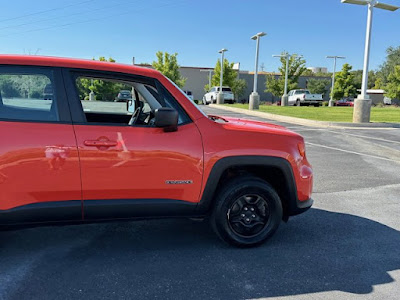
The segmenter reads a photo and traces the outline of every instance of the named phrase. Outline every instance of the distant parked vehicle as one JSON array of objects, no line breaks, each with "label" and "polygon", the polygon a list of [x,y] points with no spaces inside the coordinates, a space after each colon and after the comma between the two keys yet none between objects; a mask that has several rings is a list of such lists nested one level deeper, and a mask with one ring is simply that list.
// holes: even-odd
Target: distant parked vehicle
[{"label": "distant parked vehicle", "polygon": [[383,103],[386,105],[392,105],[392,99],[388,97],[384,97]]},{"label": "distant parked vehicle", "polygon": [[52,84],[47,84],[44,89],[43,92],[43,96],[44,100],[52,100],[53,96],[53,91]]},{"label": "distant parked vehicle", "polygon": [[335,106],[348,106],[353,107],[354,105],[354,99],[352,98],[343,98],[343,99],[336,101]]},{"label": "distant parked vehicle", "polygon": [[288,104],[291,105],[301,106],[305,105],[310,106],[308,105],[313,105],[317,107],[321,105],[322,105],[323,99],[323,95],[321,94],[311,94],[309,90],[303,89],[299,89],[297,90],[291,90],[288,95],[289,96],[288,100]]},{"label": "distant parked vehicle", "polygon": [[185,90],[183,91],[192,102],[194,101],[194,99],[192,91],[189,91]]},{"label": "distant parked vehicle", "polygon": [[118,94],[115,100],[115,102],[127,102],[127,101],[132,99],[132,95],[130,91],[128,90],[121,90]]},{"label": "distant parked vehicle", "polygon": [[[220,87],[213,87],[209,92],[204,95],[203,100],[203,104],[206,105],[210,104],[211,103],[216,103],[217,99],[217,95],[219,92]],[[235,98],[233,93],[230,87],[226,86],[222,86],[222,91],[224,95],[224,102],[231,103],[232,105],[235,101]]]}]

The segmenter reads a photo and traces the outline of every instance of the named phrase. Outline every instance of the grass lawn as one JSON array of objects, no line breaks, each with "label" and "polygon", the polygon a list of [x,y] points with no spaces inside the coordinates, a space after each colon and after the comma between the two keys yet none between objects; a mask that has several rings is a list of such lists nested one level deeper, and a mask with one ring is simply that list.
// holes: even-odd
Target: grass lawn
[{"label": "grass lawn", "polygon": [[[285,107],[270,105],[260,105],[259,111],[275,114],[320,121],[345,122],[352,122],[353,108],[351,107],[323,107],[304,106],[300,107],[292,106]],[[372,107],[371,114],[371,122],[377,122],[400,123],[400,107]],[[248,109],[248,104],[235,104],[233,105],[225,105],[240,108]]]}]

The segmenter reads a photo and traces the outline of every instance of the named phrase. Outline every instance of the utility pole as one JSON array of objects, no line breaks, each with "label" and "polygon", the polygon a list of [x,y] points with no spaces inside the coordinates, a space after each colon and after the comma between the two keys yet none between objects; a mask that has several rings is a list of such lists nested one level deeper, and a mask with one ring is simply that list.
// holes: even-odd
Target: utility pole
[{"label": "utility pole", "polygon": [[251,39],[256,41],[256,45],[255,64],[255,69],[254,78],[253,91],[250,96],[249,99],[249,110],[258,110],[259,108],[260,97],[257,91],[258,81],[258,70],[259,50],[260,38],[266,35],[266,33],[262,32],[260,32],[255,35],[251,37]]},{"label": "utility pole", "polygon": [[353,119],[353,123],[369,123],[370,121],[371,106],[372,102],[367,94],[368,80],[369,59],[370,53],[371,36],[372,28],[373,14],[374,8],[378,8],[384,10],[395,11],[400,8],[400,7],[378,2],[377,0],[341,0],[342,3],[354,4],[359,5],[363,5],[368,7],[367,25],[366,32],[366,36],[364,56],[363,72],[361,93],[354,102]]},{"label": "utility pole", "polygon": [[332,79],[332,85],[331,90],[329,103],[329,107],[332,107],[334,102],[333,97],[333,92],[334,88],[335,80],[336,67],[337,59],[345,59],[345,57],[341,56],[328,56],[325,58],[334,59],[334,63]]},{"label": "utility pole", "polygon": [[221,55],[221,63],[220,80],[220,85],[219,92],[217,95],[217,104],[223,104],[224,102],[224,95],[222,90],[223,82],[223,76],[224,58],[224,53],[229,50],[226,49],[224,48],[219,51],[219,52]]},{"label": "utility pole", "polygon": [[283,53],[285,54],[277,55],[273,55],[273,57],[276,57],[285,58],[286,63],[285,72],[285,78],[284,93],[281,99],[281,106],[288,106],[288,93],[287,95],[288,89],[288,81],[289,65],[289,61],[291,57],[296,56],[299,58],[300,58],[304,57],[302,55],[298,56],[294,54],[292,55],[291,55],[287,52]]}]

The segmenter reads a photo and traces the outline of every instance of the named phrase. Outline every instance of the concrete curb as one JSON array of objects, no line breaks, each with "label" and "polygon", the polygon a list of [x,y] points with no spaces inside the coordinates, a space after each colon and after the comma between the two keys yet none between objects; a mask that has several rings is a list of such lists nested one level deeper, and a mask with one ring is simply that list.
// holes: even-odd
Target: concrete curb
[{"label": "concrete curb", "polygon": [[218,105],[210,104],[210,108],[211,107],[224,110],[248,115],[281,122],[312,127],[322,127],[327,128],[331,127],[342,128],[395,128],[400,128],[400,123],[356,123],[334,122],[318,121],[280,115],[257,111],[252,111],[250,110],[222,105]]}]

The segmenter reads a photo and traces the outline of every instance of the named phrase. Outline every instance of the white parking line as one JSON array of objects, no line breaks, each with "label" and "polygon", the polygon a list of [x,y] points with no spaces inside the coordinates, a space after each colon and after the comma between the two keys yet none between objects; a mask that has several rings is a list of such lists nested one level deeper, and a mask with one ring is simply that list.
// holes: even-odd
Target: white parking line
[{"label": "white parking line", "polygon": [[285,128],[292,129],[298,131],[323,131],[326,129],[320,128],[315,128],[299,127],[287,127]]},{"label": "white parking line", "polygon": [[342,152],[359,155],[359,156],[363,156],[377,159],[382,160],[389,161],[393,162],[400,163],[400,160],[396,160],[378,156],[367,154],[362,153],[348,150],[338,148],[334,147],[327,146],[319,144],[309,143],[311,142],[306,142],[307,145],[323,148],[329,149]]},{"label": "white parking line", "polygon": [[354,134],[343,132],[339,132],[331,130],[326,130],[329,132],[340,134],[342,134],[352,136],[375,140],[387,142],[400,144],[400,141],[387,140],[387,139],[372,137],[362,135]]}]

